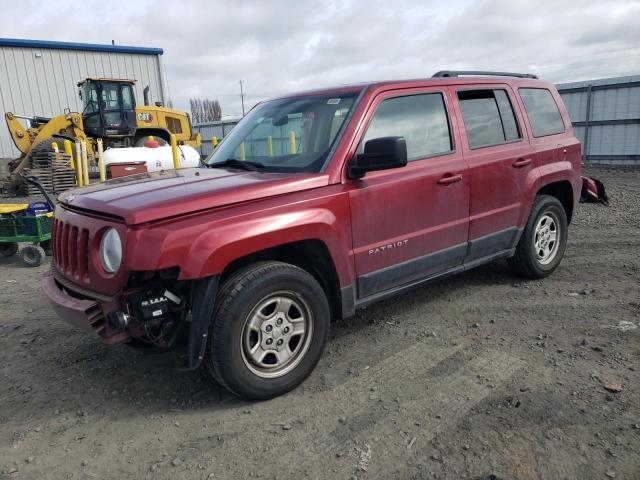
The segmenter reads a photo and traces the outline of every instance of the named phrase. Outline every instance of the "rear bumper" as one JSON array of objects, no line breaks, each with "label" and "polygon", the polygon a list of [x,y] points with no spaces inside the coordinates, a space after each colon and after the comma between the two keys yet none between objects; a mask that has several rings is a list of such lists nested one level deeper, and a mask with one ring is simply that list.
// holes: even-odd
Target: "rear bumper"
[{"label": "rear bumper", "polygon": [[65,285],[61,279],[56,279],[55,271],[49,271],[44,274],[42,281],[42,287],[53,308],[60,318],[73,325],[88,332],[97,333],[105,343],[110,344],[118,343],[128,340],[129,334],[122,332],[115,332],[110,329],[106,320],[106,312],[117,309],[118,303],[116,299],[96,299],[77,292]]}]

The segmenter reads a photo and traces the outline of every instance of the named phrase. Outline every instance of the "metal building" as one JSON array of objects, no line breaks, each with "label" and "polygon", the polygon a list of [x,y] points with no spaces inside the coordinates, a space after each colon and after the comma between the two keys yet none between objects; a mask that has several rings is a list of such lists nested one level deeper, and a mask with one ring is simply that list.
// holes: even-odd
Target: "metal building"
[{"label": "metal building", "polygon": [[[137,80],[135,91],[137,103],[142,103],[144,86],[150,86],[151,102],[165,102],[167,98],[162,62],[163,49],[125,46],[15,39],[0,38],[0,113],[4,119],[4,113],[9,111],[17,115],[49,117],[62,114],[66,108],[77,112],[81,107],[77,83],[88,77],[105,77]],[[15,158],[19,153],[13,143],[3,119],[0,128],[0,158]]]},{"label": "metal building", "polygon": [[556,85],[569,112],[576,134],[583,146],[583,161],[587,164],[602,164],[640,166],[640,75],[594,80],[561,84]]}]

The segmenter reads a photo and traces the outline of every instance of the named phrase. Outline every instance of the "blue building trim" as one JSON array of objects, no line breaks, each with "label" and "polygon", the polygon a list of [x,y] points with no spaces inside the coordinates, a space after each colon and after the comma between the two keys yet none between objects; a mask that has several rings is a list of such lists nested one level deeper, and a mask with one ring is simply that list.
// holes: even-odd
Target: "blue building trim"
[{"label": "blue building trim", "polygon": [[159,48],[155,48],[128,46],[96,44],[68,42],[22,39],[0,38],[0,46],[51,49],[75,50],[82,51],[121,53],[152,55],[163,55],[163,49]]}]

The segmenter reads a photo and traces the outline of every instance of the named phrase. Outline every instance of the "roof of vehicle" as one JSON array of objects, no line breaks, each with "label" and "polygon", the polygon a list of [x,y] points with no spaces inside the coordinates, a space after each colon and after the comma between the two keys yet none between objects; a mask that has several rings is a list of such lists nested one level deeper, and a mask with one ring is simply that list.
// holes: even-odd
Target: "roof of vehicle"
[{"label": "roof of vehicle", "polygon": [[84,83],[89,82],[109,82],[124,83],[135,84],[137,80],[123,79],[112,78],[102,77],[89,77],[78,83],[78,87]]},{"label": "roof of vehicle", "polygon": [[367,88],[372,88],[378,90],[384,90],[389,87],[412,88],[418,88],[424,86],[457,85],[504,83],[510,84],[516,87],[518,86],[538,84],[550,85],[547,82],[539,79],[533,75],[523,74],[516,76],[502,72],[505,75],[496,75],[492,71],[485,75],[471,75],[467,74],[458,76],[443,76],[407,79],[374,81],[350,84],[298,92],[275,97],[274,99],[280,99],[310,95],[334,95],[354,93],[358,93]]}]

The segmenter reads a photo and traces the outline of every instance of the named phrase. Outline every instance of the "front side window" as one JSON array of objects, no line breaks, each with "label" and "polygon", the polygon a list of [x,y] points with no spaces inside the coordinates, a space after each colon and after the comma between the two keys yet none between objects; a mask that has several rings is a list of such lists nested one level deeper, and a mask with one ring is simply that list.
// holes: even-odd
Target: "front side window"
[{"label": "front side window", "polygon": [[368,140],[384,137],[395,136],[404,137],[407,145],[407,157],[409,161],[449,152],[452,150],[452,145],[447,114],[442,93],[428,93],[384,99],[378,107],[370,123],[360,146],[361,150]]},{"label": "front side window", "polygon": [[481,90],[467,90],[458,92],[458,98],[468,139],[468,144],[470,149],[498,145],[513,141],[521,138],[520,133],[511,103],[505,90],[499,89],[485,89]]},{"label": "front side window", "polygon": [[563,121],[557,106],[549,90],[538,88],[520,88],[519,92],[527,113],[534,137],[539,137],[556,134],[563,133],[565,130]]},{"label": "front side window", "polygon": [[131,85],[122,85],[122,89],[123,109],[129,110],[134,108],[134,97],[132,87]]},{"label": "front side window", "polygon": [[313,95],[273,100],[258,105],[238,123],[224,140],[212,153],[205,163],[210,165],[230,160],[247,161],[258,164],[263,171],[280,172],[317,172],[321,170],[338,135],[345,125],[345,121],[355,102],[357,93],[330,95]]},{"label": "front side window", "polygon": [[94,113],[99,111],[98,94],[95,85],[87,82],[82,85],[81,91],[81,95],[83,103],[83,115]]}]

